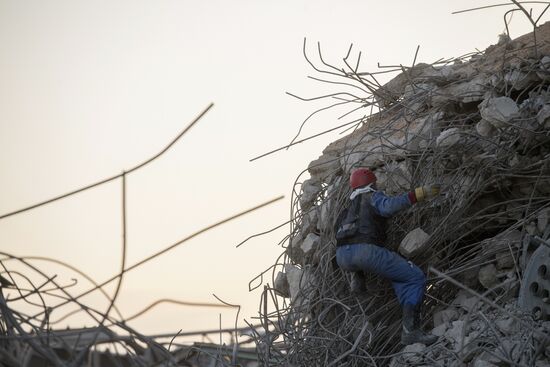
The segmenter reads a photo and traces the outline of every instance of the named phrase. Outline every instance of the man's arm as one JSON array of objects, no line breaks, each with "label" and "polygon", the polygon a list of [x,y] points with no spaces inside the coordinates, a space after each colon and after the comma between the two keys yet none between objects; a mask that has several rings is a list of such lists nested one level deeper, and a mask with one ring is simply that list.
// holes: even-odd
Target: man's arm
[{"label": "man's arm", "polygon": [[381,191],[377,191],[372,194],[372,204],[381,216],[390,217],[398,212],[411,206],[416,203],[436,197],[440,192],[440,185],[435,184],[426,186],[419,187],[412,191],[396,196],[388,196]]},{"label": "man's arm", "polygon": [[418,201],[417,200],[414,191],[413,191],[396,196],[388,196],[381,191],[377,191],[372,194],[371,200],[372,204],[381,216],[386,217],[390,217],[402,210],[408,208]]}]

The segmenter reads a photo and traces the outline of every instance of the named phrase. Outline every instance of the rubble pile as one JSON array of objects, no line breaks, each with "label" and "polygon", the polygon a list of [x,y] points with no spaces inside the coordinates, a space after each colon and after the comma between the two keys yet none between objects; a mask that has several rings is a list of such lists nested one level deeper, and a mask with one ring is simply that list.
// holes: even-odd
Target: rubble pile
[{"label": "rubble pile", "polygon": [[[484,51],[441,62],[403,67],[399,75],[375,90],[372,74],[352,70],[341,75],[365,91],[365,96],[353,101],[365,105],[375,104],[380,110],[361,120],[354,131],[327,146],[319,158],[310,163],[308,170],[310,177],[296,186],[291,231],[282,261],[273,267],[273,288],[266,287],[261,307],[265,333],[256,337],[260,356],[265,364],[298,366],[435,365],[447,366],[546,365],[550,363],[548,296],[546,265],[537,264],[540,280],[524,280],[533,265],[533,253],[549,245],[550,182],[550,22],[528,34],[514,40],[504,37]],[[422,185],[437,183],[442,184],[443,196],[427,203],[420,203],[392,218],[389,229],[387,245],[419,265],[428,275],[424,327],[441,337],[438,342],[428,348],[419,344],[404,347],[400,343],[401,312],[389,282],[366,274],[366,292],[353,294],[350,289],[351,274],[341,271],[335,263],[334,223],[349,197],[349,174],[355,167],[370,167],[378,176],[378,188],[389,194],[405,192]],[[268,300],[276,311],[268,313]]]}]

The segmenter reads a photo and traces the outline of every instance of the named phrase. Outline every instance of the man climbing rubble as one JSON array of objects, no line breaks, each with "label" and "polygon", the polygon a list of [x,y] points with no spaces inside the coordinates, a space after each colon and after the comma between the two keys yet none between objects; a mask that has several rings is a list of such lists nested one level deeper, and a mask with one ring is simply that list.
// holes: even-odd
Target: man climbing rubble
[{"label": "man climbing rubble", "polygon": [[350,180],[352,191],[349,204],[339,217],[336,224],[336,236],[337,244],[336,257],[339,267],[346,271],[352,272],[352,288],[358,286],[360,281],[357,276],[363,272],[377,274],[392,281],[393,287],[403,311],[401,342],[405,344],[422,343],[428,346],[437,340],[436,336],[424,333],[420,328],[420,309],[424,295],[426,278],[423,272],[411,262],[406,260],[398,254],[384,247],[386,238],[386,223],[388,218],[418,202],[433,198],[439,194],[440,190],[439,185],[425,186],[417,188],[413,191],[396,196],[389,196],[376,189],[376,176],[372,171],[366,168],[359,168],[352,172]]}]

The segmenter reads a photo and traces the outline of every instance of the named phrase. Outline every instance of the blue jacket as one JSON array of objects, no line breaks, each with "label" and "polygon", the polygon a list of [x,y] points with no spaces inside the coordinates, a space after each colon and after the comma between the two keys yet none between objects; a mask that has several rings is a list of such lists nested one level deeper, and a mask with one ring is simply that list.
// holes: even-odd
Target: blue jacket
[{"label": "blue jacket", "polygon": [[337,246],[355,243],[368,243],[380,246],[384,246],[386,239],[386,219],[392,216],[398,212],[409,207],[416,201],[413,193],[407,193],[396,196],[388,196],[379,190],[371,193],[352,194],[350,206],[342,212],[337,221],[336,234]]}]

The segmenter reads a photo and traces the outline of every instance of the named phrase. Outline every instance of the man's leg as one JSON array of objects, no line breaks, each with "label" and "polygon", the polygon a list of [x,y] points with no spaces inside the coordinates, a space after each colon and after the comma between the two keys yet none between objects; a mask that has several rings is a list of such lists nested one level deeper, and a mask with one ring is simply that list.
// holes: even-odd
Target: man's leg
[{"label": "man's leg", "polygon": [[392,281],[393,287],[399,302],[403,309],[403,325],[402,340],[403,344],[422,343],[428,345],[434,343],[438,338],[421,331],[419,323],[419,314],[424,294],[425,286],[425,275],[418,267],[411,262],[406,260],[398,254],[385,248],[372,245],[365,245],[360,248],[355,249],[353,258],[357,264],[362,270],[375,273]]}]

